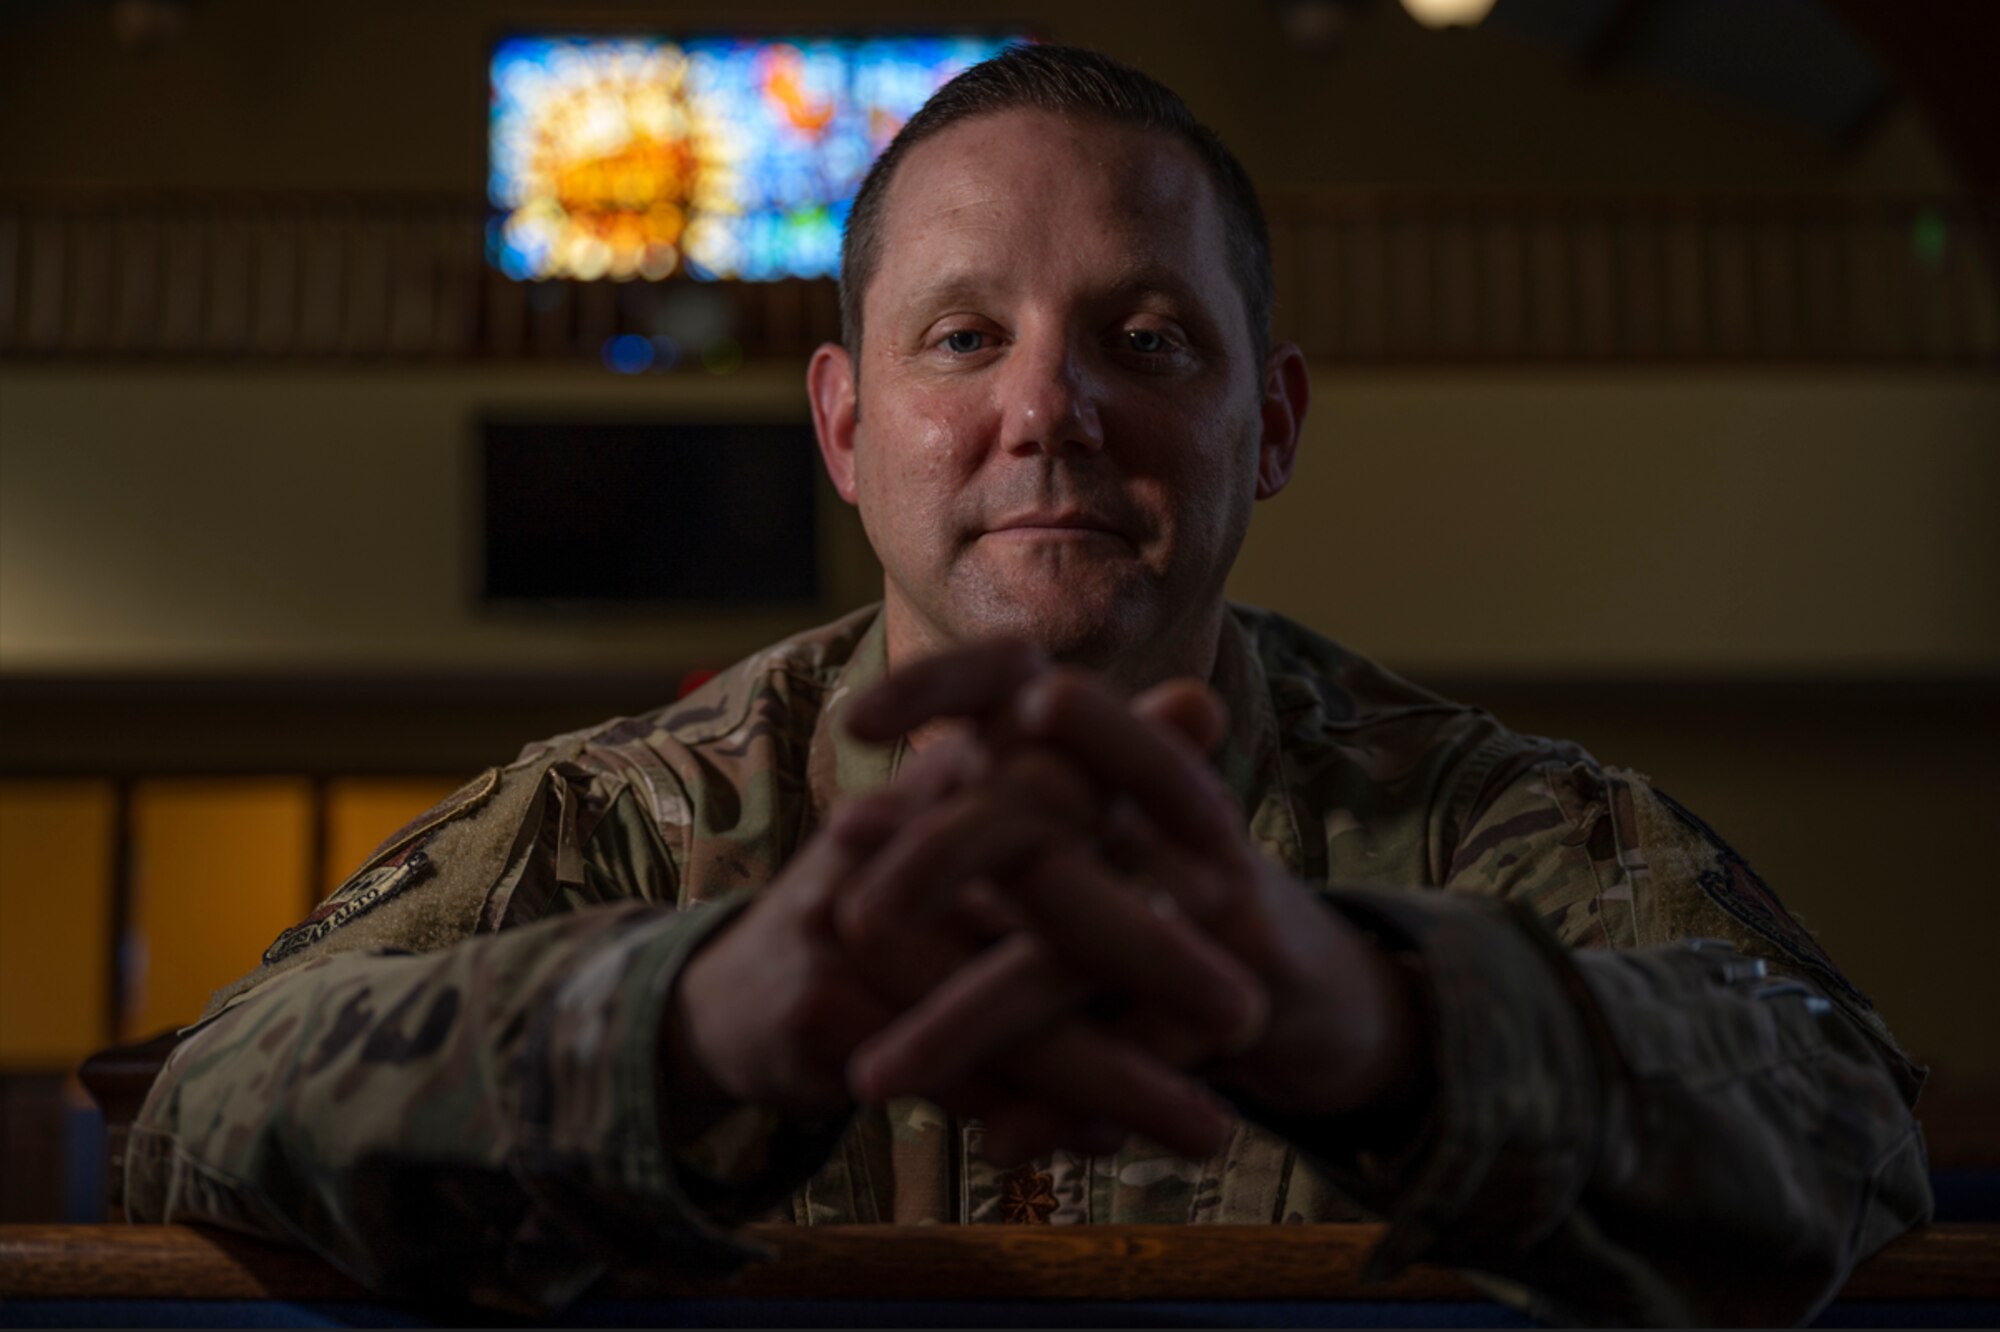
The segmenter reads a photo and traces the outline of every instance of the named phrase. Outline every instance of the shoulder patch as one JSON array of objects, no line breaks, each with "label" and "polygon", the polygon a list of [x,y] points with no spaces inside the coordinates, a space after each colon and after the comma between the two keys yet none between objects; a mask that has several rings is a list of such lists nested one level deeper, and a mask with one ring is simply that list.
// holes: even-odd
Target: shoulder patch
[{"label": "shoulder patch", "polygon": [[429,831],[394,854],[371,863],[340,886],[304,920],[282,932],[261,957],[267,967],[327,938],[338,928],[394,896],[427,873],[431,865],[424,848],[435,831]]},{"label": "shoulder patch", "polygon": [[1714,860],[1696,875],[1698,884],[1713,903],[1819,981],[1836,988],[1861,1005],[1873,1008],[1869,998],[1846,979],[1810,932],[1787,908],[1743,857],[1699,817],[1657,787],[1652,790],[1659,801],[1704,842]]},{"label": "shoulder patch", "polygon": [[369,870],[390,853],[426,837],[441,825],[475,810],[485,803],[498,787],[502,774],[500,767],[488,769],[437,804],[399,828],[378,845],[362,863],[362,870]]}]

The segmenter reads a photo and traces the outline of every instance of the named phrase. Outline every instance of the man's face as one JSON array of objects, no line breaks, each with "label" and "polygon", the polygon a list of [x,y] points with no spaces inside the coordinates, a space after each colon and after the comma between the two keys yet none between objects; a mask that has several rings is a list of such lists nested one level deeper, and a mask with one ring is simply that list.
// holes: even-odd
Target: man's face
[{"label": "man's face", "polygon": [[814,395],[829,465],[844,496],[855,503],[885,571],[891,645],[901,657],[1000,634],[1030,638],[1060,658],[1105,668],[1133,655],[1196,670],[1179,641],[1210,632],[1261,481],[1271,482],[1264,368],[1255,363],[1244,300],[1229,270],[1222,215],[1206,170],[1190,149],[1165,133],[1015,110],[963,122],[915,146],[900,164],[885,204],[880,265],[866,293],[850,452],[838,448],[815,365]]}]

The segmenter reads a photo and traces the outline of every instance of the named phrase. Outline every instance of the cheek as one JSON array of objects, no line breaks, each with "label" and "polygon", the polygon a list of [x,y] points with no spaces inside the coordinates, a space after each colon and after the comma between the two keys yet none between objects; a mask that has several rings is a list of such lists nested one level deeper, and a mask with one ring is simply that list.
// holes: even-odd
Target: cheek
[{"label": "cheek", "polygon": [[985,442],[996,426],[989,391],[983,386],[968,383],[930,385],[907,396],[910,435],[931,466],[942,469],[976,470]]},{"label": "cheek", "polygon": [[931,389],[883,395],[884,401],[864,409],[864,429],[856,457],[862,514],[871,530],[891,534],[905,547],[945,538],[952,526],[952,517],[986,456],[984,441],[992,432],[987,405],[969,393]]},{"label": "cheek", "polygon": [[1125,454],[1126,472],[1169,498],[1198,499],[1205,508],[1219,495],[1230,495],[1255,481],[1257,429],[1245,423],[1241,414],[1199,401],[1151,405],[1150,409],[1129,418],[1132,428],[1122,432],[1137,444]]},{"label": "cheek", "polygon": [[1205,563],[1240,539],[1253,500],[1256,475],[1258,429],[1254,422],[1246,423],[1241,412],[1183,402],[1175,414],[1146,421],[1144,434],[1155,446],[1139,450],[1127,473],[1145,494],[1147,506],[1160,516],[1177,562]]}]

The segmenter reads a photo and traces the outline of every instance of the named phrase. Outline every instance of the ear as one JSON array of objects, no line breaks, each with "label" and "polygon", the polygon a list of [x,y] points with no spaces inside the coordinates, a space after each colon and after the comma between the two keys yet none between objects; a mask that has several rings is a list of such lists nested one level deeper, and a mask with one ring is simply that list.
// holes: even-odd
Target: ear
[{"label": "ear", "polygon": [[1285,342],[1272,349],[1264,371],[1256,497],[1259,501],[1281,493],[1292,477],[1310,393],[1309,375],[1303,354],[1295,344]]},{"label": "ear", "polygon": [[839,496],[851,505],[857,502],[854,450],[857,421],[856,383],[851,359],[845,347],[827,342],[815,351],[808,369],[808,389],[817,441],[828,473]]}]

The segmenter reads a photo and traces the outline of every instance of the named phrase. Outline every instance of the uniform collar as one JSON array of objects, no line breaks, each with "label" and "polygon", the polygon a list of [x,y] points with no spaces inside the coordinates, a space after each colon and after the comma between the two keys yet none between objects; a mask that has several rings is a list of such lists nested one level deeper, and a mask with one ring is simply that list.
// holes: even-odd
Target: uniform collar
[{"label": "uniform collar", "polygon": [[1223,781],[1245,815],[1252,840],[1278,857],[1296,878],[1305,872],[1303,840],[1283,770],[1279,728],[1266,670],[1252,640],[1232,608],[1225,609],[1212,684],[1229,710],[1229,728],[1214,761]]},{"label": "uniform collar", "polygon": [[887,675],[886,616],[878,605],[873,619],[844,662],[828,669],[831,677],[809,742],[807,773],[811,828],[821,826],[828,812],[843,798],[873,790],[891,779],[907,747],[906,739],[887,746],[865,743],[851,736],[845,724],[845,711],[851,699],[881,680]]}]

